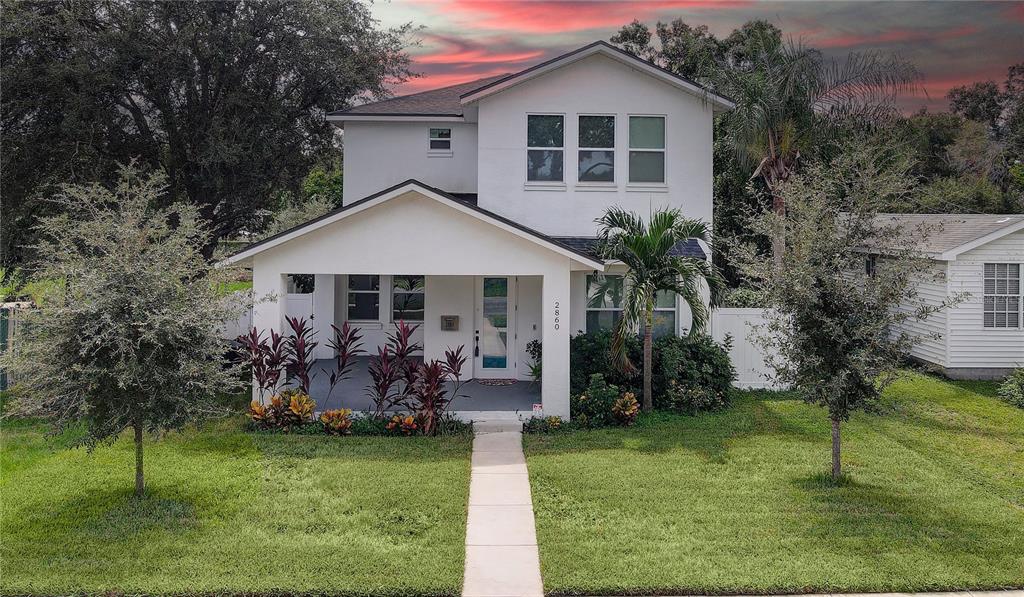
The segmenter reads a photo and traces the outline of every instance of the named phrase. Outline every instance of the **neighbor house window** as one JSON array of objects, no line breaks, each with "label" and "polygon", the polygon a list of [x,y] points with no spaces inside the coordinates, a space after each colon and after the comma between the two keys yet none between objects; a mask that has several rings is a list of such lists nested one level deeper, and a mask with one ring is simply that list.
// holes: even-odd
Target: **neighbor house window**
[{"label": "neighbor house window", "polygon": [[675,293],[668,291],[657,291],[653,321],[653,337],[657,338],[674,335],[676,330],[676,297]]},{"label": "neighbor house window", "polygon": [[622,317],[623,281],[623,275],[588,275],[586,278],[587,286],[586,333],[593,333],[604,330],[612,330]]},{"label": "neighbor house window", "polygon": [[987,263],[984,266],[984,281],[983,314],[984,328],[1018,328],[1021,324],[1021,264]]},{"label": "neighbor house window", "polygon": [[578,145],[578,182],[614,182],[615,117],[600,115],[580,115],[579,120]]},{"label": "neighbor house window", "polygon": [[663,184],[665,180],[665,118],[660,116],[629,116],[629,183],[652,183]]},{"label": "neighbor house window", "polygon": [[450,128],[429,128],[429,148],[431,151],[450,152],[452,147],[451,144],[451,136],[452,132]]},{"label": "neighbor house window", "polygon": [[375,321],[379,319],[380,288],[380,275],[348,275],[348,319],[356,321]]},{"label": "neighbor house window", "polygon": [[527,180],[539,182],[562,182],[564,166],[564,116],[558,115],[527,115]]},{"label": "neighbor house window", "polygon": [[425,298],[424,291],[424,276],[406,275],[397,275],[392,277],[392,321],[405,321],[420,322],[424,321]]}]

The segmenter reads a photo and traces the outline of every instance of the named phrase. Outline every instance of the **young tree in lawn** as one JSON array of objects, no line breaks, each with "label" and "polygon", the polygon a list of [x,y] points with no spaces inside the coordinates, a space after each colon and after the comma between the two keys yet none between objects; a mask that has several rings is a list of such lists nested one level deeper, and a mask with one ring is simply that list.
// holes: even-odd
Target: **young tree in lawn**
[{"label": "young tree in lawn", "polygon": [[217,288],[231,273],[211,267],[200,252],[209,234],[196,208],[180,204],[156,211],[150,207],[158,203],[167,186],[164,174],[144,175],[132,167],[124,167],[116,186],[109,190],[101,186],[65,186],[56,199],[59,215],[41,220],[37,280],[61,280],[60,291],[51,293],[28,317],[19,335],[19,349],[6,355],[4,363],[17,377],[15,413],[50,418],[58,429],[81,425],[85,432],[83,442],[91,448],[101,442],[113,442],[125,429],[133,430],[136,456],[135,496],[143,496],[143,432],[173,430],[219,411],[215,396],[240,388],[240,374],[225,364],[226,343],[218,336],[221,324],[238,316],[237,302],[218,296]]},{"label": "young tree in lawn", "polygon": [[832,430],[832,479],[841,477],[841,425],[854,411],[872,409],[885,386],[892,381],[911,346],[924,338],[908,332],[899,324],[926,318],[960,298],[951,296],[938,305],[927,305],[917,297],[916,283],[933,275],[929,262],[921,258],[916,247],[932,231],[925,227],[909,229],[878,213],[877,206],[905,200],[913,191],[912,162],[895,150],[871,143],[848,142],[833,162],[814,164],[779,189],[788,209],[786,217],[772,210],[751,219],[752,234],[768,236],[782,232],[787,243],[780,263],[757,249],[753,243],[736,243],[734,255],[742,271],[772,309],[767,323],[754,335],[765,350],[778,381],[797,390],[807,402],[827,408]]},{"label": "young tree in lawn", "polygon": [[655,212],[646,224],[638,215],[613,206],[598,220],[601,255],[605,258],[620,261],[628,267],[624,280],[622,317],[616,326],[611,347],[612,359],[625,371],[635,370],[626,353],[626,338],[640,328],[643,334],[643,410],[650,411],[653,407],[652,384],[652,365],[654,312],[659,292],[675,293],[689,305],[692,315],[691,334],[701,331],[706,324],[709,314],[701,292],[702,284],[710,290],[710,306],[718,305],[724,285],[716,268],[706,260],[672,254],[676,244],[691,239],[709,241],[707,225],[702,222],[684,217],[677,209],[661,209]]}]

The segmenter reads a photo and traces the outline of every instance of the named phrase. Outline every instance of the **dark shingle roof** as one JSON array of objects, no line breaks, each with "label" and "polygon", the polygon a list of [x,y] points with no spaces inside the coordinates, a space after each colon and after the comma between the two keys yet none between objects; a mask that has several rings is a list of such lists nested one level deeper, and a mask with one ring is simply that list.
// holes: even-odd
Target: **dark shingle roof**
[{"label": "dark shingle roof", "polygon": [[[562,244],[570,247],[581,253],[589,254],[596,259],[601,259],[597,251],[598,239],[594,237],[553,237]],[[675,256],[692,257],[700,259],[706,259],[706,255],[696,239],[688,239],[678,243],[671,249],[670,254]]]},{"label": "dark shingle roof", "polygon": [[462,116],[464,111],[459,96],[478,88],[507,77],[507,73],[459,84],[356,106],[350,109],[331,112],[330,116],[380,115],[401,116]]},{"label": "dark shingle roof", "polygon": [[883,227],[896,227],[902,231],[902,236],[913,241],[915,249],[927,254],[942,254],[992,234],[1024,222],[1024,214],[907,214],[881,213],[876,216],[876,224]]}]

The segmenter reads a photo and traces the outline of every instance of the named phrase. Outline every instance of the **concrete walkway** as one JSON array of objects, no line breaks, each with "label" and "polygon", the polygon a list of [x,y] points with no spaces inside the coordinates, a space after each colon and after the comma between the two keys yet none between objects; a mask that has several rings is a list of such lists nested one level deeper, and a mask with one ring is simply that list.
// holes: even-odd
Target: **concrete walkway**
[{"label": "concrete walkway", "polygon": [[543,591],[529,482],[522,445],[521,422],[494,422],[478,423],[472,454],[472,467],[467,526],[465,574],[462,594],[466,597],[543,597]]}]

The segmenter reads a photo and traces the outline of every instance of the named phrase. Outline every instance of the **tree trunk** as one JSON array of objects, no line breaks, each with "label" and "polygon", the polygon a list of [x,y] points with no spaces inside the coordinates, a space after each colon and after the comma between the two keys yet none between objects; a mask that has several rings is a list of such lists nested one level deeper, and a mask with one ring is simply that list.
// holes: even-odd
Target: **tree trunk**
[{"label": "tree trunk", "polygon": [[653,317],[653,308],[649,307],[646,314],[645,319],[643,353],[643,399],[642,408],[644,412],[649,412],[653,410],[652,377],[653,329],[652,331]]},{"label": "tree trunk", "polygon": [[[773,263],[777,269],[782,269],[785,243],[784,227],[780,223],[780,227],[773,236],[771,240]],[[781,196],[781,192],[776,185],[769,185],[773,196],[773,212],[781,218],[785,218],[786,212],[785,201]]]},{"label": "tree trunk", "polygon": [[832,419],[831,423],[832,451],[832,477],[833,481],[838,481],[842,475],[841,466],[841,446],[840,425],[841,423],[839,419]]},{"label": "tree trunk", "polygon": [[136,421],[133,426],[134,430],[136,466],[135,475],[135,496],[141,498],[144,493],[143,453],[143,429],[141,421]]}]

